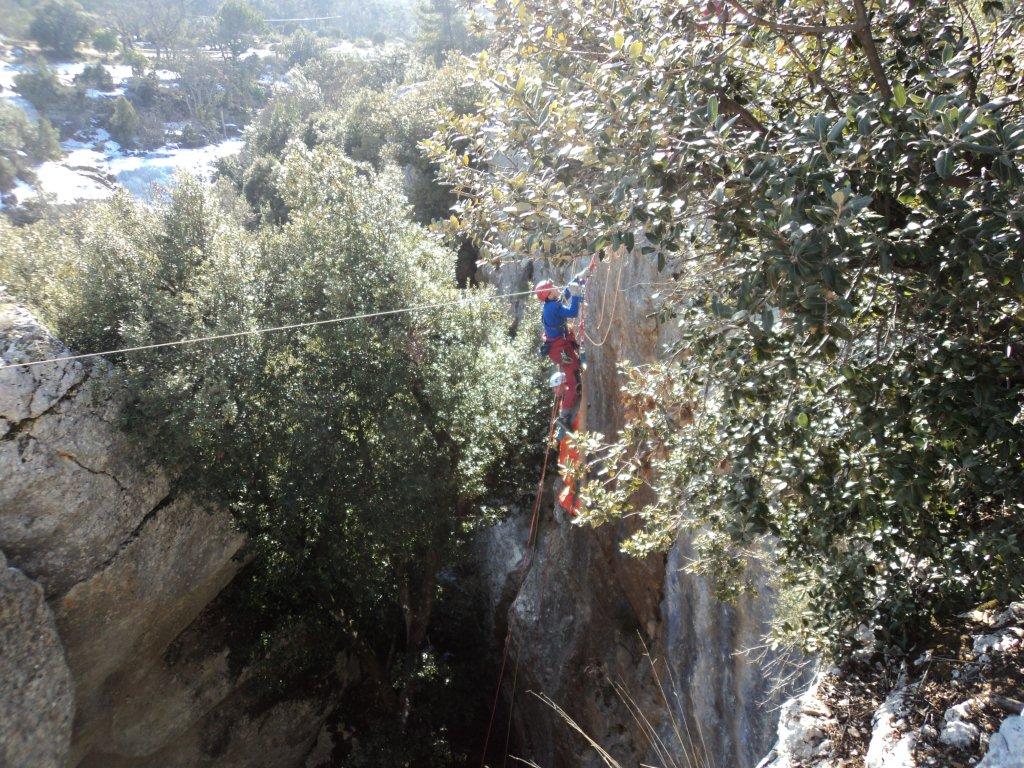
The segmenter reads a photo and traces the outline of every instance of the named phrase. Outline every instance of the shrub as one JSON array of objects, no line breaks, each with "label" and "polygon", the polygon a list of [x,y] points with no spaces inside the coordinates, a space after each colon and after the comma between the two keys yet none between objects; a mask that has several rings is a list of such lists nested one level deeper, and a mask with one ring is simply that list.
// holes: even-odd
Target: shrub
[{"label": "shrub", "polygon": [[100,91],[110,91],[114,90],[114,84],[113,79],[106,67],[101,64],[97,63],[86,66],[74,79],[74,83],[83,88],[90,88]]},{"label": "shrub", "polygon": [[132,103],[122,96],[116,99],[113,105],[111,114],[108,120],[107,129],[114,140],[125,146],[132,146],[138,141],[140,131],[142,127],[142,120]]},{"label": "shrub", "polygon": [[289,68],[302,65],[324,54],[327,46],[325,41],[313,32],[305,28],[301,28],[290,36],[281,47],[281,54]]},{"label": "shrub", "polygon": [[57,111],[67,106],[74,94],[73,90],[61,83],[54,72],[44,62],[40,62],[36,68],[18,74],[15,78],[15,89],[38,110],[43,113]]},{"label": "shrub", "polygon": [[90,18],[75,0],[47,0],[36,12],[30,26],[29,33],[43,49],[49,49],[61,55],[73,56],[79,43],[87,39],[92,29],[92,23]]},{"label": "shrub", "polygon": [[0,158],[3,162],[3,167],[0,173],[0,191],[8,191],[13,188],[18,177],[26,178],[30,176],[32,167],[48,160],[59,158],[61,154],[58,136],[49,121],[43,118],[33,125],[28,119],[23,111],[11,105],[0,103]]},{"label": "shrub", "polygon": [[14,188],[18,177],[18,169],[10,159],[4,155],[0,155],[0,192],[6,192]]},{"label": "shrub", "polygon": [[59,134],[47,118],[41,117],[36,124],[33,140],[26,142],[26,151],[35,164],[50,160],[59,159],[63,153],[60,145]]},{"label": "shrub", "polygon": [[112,28],[104,28],[99,30],[94,34],[92,42],[95,49],[106,56],[118,50],[120,43],[120,39],[116,30]]},{"label": "shrub", "polygon": [[132,67],[134,77],[143,77],[152,66],[150,59],[143,53],[134,47],[127,50],[124,54],[123,58],[125,63]]},{"label": "shrub", "polygon": [[255,38],[265,27],[262,14],[254,7],[243,0],[225,0],[218,10],[215,17],[214,41],[236,58],[248,48]]}]

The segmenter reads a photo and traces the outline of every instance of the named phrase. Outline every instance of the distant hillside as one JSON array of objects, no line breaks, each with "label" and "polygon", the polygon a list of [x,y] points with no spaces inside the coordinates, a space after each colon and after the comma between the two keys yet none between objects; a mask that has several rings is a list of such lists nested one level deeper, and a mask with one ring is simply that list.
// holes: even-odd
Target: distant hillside
[{"label": "distant hillside", "polygon": [[0,0],[0,35],[13,38],[21,38],[25,36],[32,16],[32,10],[35,5],[34,0]]}]

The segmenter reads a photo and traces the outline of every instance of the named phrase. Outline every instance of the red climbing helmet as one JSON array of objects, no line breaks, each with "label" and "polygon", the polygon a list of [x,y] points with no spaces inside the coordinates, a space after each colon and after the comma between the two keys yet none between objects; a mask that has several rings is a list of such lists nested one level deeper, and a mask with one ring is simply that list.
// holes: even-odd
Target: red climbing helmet
[{"label": "red climbing helmet", "polygon": [[549,294],[555,287],[553,280],[547,279],[536,284],[534,288],[534,294],[539,301],[543,301],[547,300]]}]

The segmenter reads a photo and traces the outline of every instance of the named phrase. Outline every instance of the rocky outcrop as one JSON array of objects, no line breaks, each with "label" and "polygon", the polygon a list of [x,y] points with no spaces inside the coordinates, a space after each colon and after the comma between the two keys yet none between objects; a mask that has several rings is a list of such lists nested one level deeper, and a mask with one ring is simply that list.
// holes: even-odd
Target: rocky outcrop
[{"label": "rocky outcrop", "polygon": [[[510,566],[519,552],[508,539],[523,540],[522,520],[487,531],[480,551],[493,602],[504,619],[507,604],[512,647],[519,651],[519,678],[515,714],[520,752],[546,768],[601,764],[601,760],[548,705],[522,691],[545,693],[621,764],[658,763],[657,750],[666,747],[679,759],[705,757],[713,765],[747,768],[755,765],[772,743],[780,698],[768,670],[772,655],[747,653],[760,645],[773,602],[769,591],[731,606],[716,601],[706,581],[683,572],[690,543],[682,536],[667,555],[638,560],[619,552],[621,541],[633,531],[627,523],[595,530],[573,526],[547,512],[544,517],[535,557],[520,586],[524,569]],[[675,333],[674,327],[659,322],[652,297],[663,279],[649,259],[625,256],[602,263],[588,286],[587,324],[589,337],[584,409],[586,429],[612,435],[622,426],[619,364],[656,361]],[[485,278],[503,293],[519,291],[546,276],[564,282],[569,272],[550,274],[531,262],[486,271]],[[534,333],[532,298],[518,300],[514,308],[526,333]],[[506,623],[498,621],[499,636]]]},{"label": "rocky outcrop", "polygon": [[0,551],[0,766],[31,766],[35,768],[58,768],[65,763],[69,751],[74,700],[71,678],[52,613],[45,602],[42,588],[16,569],[8,567],[5,556]]},{"label": "rocky outcrop", "polygon": [[938,645],[925,652],[912,664],[901,663],[896,670],[882,661],[862,658],[843,670],[836,668],[819,675],[806,691],[783,704],[776,744],[758,768],[842,768],[862,765],[866,768],[944,768],[970,765],[979,768],[1024,768],[1024,603],[1015,603],[1001,611],[977,611],[962,617],[963,625],[945,633],[961,642],[958,648]]},{"label": "rocky outcrop", "polygon": [[[119,427],[125,392],[115,369],[100,359],[0,370],[0,548],[24,576],[5,568],[3,601],[15,600],[17,624],[7,630],[7,610],[0,618],[12,641],[0,650],[0,665],[23,663],[20,677],[3,675],[0,704],[18,716],[4,717],[0,729],[15,728],[22,741],[3,741],[29,757],[0,762],[5,766],[77,765],[116,768],[194,766],[286,768],[303,765],[333,704],[321,696],[269,702],[260,699],[247,670],[230,670],[226,625],[231,607],[218,597],[238,574],[245,540],[225,511],[208,509],[175,490],[173,478]],[[28,312],[0,298],[0,356],[4,363],[63,356],[69,352]]]}]

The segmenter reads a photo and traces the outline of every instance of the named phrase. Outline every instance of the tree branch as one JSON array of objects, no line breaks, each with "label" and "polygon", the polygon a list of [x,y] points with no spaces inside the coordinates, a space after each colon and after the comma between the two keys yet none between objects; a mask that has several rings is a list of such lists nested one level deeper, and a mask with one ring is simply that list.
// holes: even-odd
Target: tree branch
[{"label": "tree branch", "polygon": [[780,33],[821,36],[826,34],[860,32],[863,28],[863,22],[858,19],[856,23],[833,26],[823,25],[811,25],[772,21],[753,12],[747,8],[738,0],[725,0],[750,21],[756,24]]},{"label": "tree branch", "polygon": [[813,85],[817,85],[821,87],[829,104],[834,110],[839,111],[839,106],[838,101],[833,90],[821,75],[820,71],[811,65],[803,55],[793,41],[784,35],[780,35],[780,38],[797,59],[804,69]]},{"label": "tree branch", "polygon": [[734,99],[728,96],[721,89],[718,93],[719,101],[724,112],[739,116],[740,121],[745,125],[755,131],[763,134],[767,134],[767,128],[749,110]]},{"label": "tree branch", "polygon": [[853,0],[856,13],[857,23],[855,33],[865,50],[872,73],[878,87],[887,101],[891,101],[893,96],[891,87],[881,62],[875,42],[872,36],[872,32],[864,0]]}]

